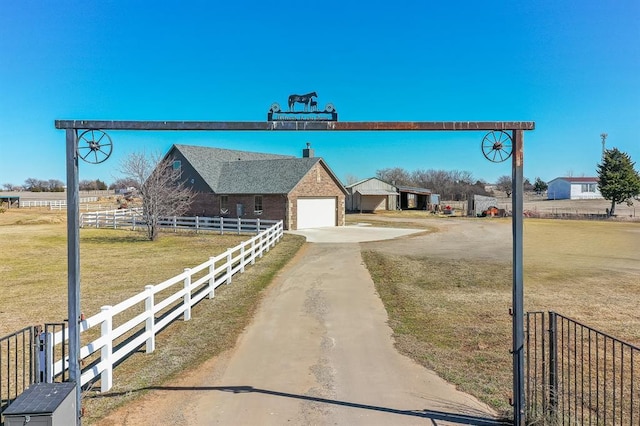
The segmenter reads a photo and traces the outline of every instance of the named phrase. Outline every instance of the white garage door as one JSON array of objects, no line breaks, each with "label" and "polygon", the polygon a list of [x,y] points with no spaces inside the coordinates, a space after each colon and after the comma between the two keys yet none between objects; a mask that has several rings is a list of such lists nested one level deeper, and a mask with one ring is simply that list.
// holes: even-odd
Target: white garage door
[{"label": "white garage door", "polygon": [[301,229],[323,227],[336,226],[336,198],[297,198],[297,229]]}]

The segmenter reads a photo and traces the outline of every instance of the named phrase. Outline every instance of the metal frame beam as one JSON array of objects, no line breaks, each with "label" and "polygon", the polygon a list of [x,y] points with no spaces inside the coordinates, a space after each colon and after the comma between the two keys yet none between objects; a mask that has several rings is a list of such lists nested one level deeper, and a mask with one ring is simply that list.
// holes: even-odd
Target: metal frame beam
[{"label": "metal frame beam", "polygon": [[349,122],[313,121],[297,121],[293,120],[252,122],[248,121],[117,121],[92,120],[55,120],[56,129],[109,130],[131,130],[138,131],[142,130],[157,131],[265,131],[269,130],[314,131],[482,131],[501,130],[505,131],[518,130],[532,130],[536,127],[534,122],[391,122]]},{"label": "metal frame beam", "polygon": [[[513,252],[512,322],[513,340],[513,392],[514,424],[520,426],[525,425],[524,340],[523,244],[523,189],[524,131],[535,130],[535,122],[475,122],[471,121],[455,122],[371,122],[299,121],[295,120],[254,122],[246,121],[116,121],[94,120],[55,120],[55,128],[66,130],[67,175],[68,279],[68,295],[70,380],[76,382],[77,406],[80,411],[81,383],[79,327],[80,317],[79,206],[77,130],[172,131],[498,131],[512,132],[512,214]],[[82,424],[79,416],[77,424]]]}]

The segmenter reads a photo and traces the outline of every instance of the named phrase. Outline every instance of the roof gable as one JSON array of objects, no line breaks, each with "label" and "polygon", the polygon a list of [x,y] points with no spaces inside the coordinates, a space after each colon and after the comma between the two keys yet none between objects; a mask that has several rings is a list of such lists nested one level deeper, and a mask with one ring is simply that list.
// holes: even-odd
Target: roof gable
[{"label": "roof gable", "polygon": [[372,181],[373,180],[381,182],[390,186],[394,186],[393,185],[383,180],[376,177],[371,177],[369,178],[363,179],[354,183],[345,186],[345,188],[354,188],[352,187],[358,186],[366,182]]}]

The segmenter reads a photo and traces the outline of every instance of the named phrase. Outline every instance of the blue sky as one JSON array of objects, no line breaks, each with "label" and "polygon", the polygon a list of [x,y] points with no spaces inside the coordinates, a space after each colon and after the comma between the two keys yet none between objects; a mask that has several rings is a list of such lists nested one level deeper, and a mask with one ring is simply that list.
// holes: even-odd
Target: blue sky
[{"label": "blue sky", "polygon": [[[601,133],[608,133],[607,146],[627,151],[640,169],[640,4],[639,0],[471,1],[446,2],[410,1],[236,2],[100,1],[5,1],[0,1],[0,183],[22,184],[28,178],[65,180],[65,134],[53,127],[55,119],[262,121],[273,101],[285,105],[289,94],[317,91],[319,105],[334,104],[342,121],[536,121],[536,131],[525,133],[525,177],[549,180],[562,175],[593,175],[601,154]],[[174,143],[203,145],[298,156],[308,141],[340,179],[372,177],[381,168],[465,170],[489,182],[511,173],[510,161],[498,164],[487,162],[479,149],[484,132],[428,133],[247,132],[171,133],[110,131],[114,155],[101,165],[80,164],[80,179],[100,179],[109,183],[119,177],[118,166],[132,151],[164,152]]]}]

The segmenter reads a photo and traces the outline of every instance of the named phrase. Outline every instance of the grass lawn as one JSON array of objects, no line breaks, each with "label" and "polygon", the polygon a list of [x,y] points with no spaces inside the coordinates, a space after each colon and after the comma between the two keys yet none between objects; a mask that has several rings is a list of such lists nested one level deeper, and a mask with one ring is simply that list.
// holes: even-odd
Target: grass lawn
[{"label": "grass lawn", "polygon": [[[511,392],[511,317],[507,314],[511,301],[511,259],[448,258],[422,255],[396,255],[365,249],[363,257],[387,310],[398,349],[453,383],[504,413],[509,413],[508,399]],[[640,346],[640,314],[636,308],[640,296],[640,223],[536,220],[528,219],[524,221],[525,310],[553,310]],[[282,242],[228,286],[219,287],[213,300],[204,300],[194,308],[191,322],[178,321],[158,335],[154,354],[137,353],[114,370],[114,389],[102,395],[90,391],[84,393],[85,424],[91,424],[115,407],[131,400],[149,388],[165,383],[234,345],[237,336],[249,322],[265,288],[303,243],[302,237],[287,234]],[[157,242],[148,242],[141,232],[83,229],[80,233],[81,265],[81,308],[87,316],[97,313],[101,306],[116,303],[143,290],[145,285],[158,283],[235,245],[247,236],[181,233],[163,233]],[[28,325],[66,319],[66,219],[64,213],[33,210],[17,209],[0,214],[0,240],[4,242],[0,255],[0,336]],[[392,216],[393,226],[415,228],[418,219],[425,229],[447,233],[422,214]],[[373,225],[390,226],[389,222],[374,220]],[[509,227],[510,219],[486,219],[500,221]]]},{"label": "grass lawn", "polygon": [[[512,388],[511,321],[508,310],[511,305],[512,271],[511,260],[463,259],[454,260],[441,257],[390,255],[371,250],[362,254],[388,312],[398,349],[453,383],[504,413],[509,413],[508,400]],[[535,220],[526,220],[524,226],[525,310],[554,310],[637,345],[640,344],[640,313],[637,308],[640,292],[640,223]]]},{"label": "grass lawn", "polygon": [[[286,234],[282,241],[242,274],[235,277],[231,285],[218,287],[214,300],[205,299],[193,308],[191,321],[183,322],[179,320],[162,331],[156,338],[156,351],[151,354],[138,353],[129,358],[114,370],[114,386],[110,392],[101,395],[91,391],[83,392],[84,424],[91,424],[116,407],[143,393],[148,388],[162,384],[233,346],[238,336],[251,319],[265,289],[275,275],[293,256],[305,241],[303,237]],[[101,306],[117,303],[144,290],[145,285],[158,283],[182,272],[184,268],[197,265],[248,238],[248,236],[186,233],[162,233],[157,242],[146,241],[143,233],[121,230],[82,229],[80,233],[81,269],[81,309],[87,317],[99,312]],[[2,296],[0,307],[0,336],[13,332],[28,325],[60,321],[67,317],[66,220],[64,214],[41,211],[16,209],[0,215],[0,239],[8,249],[0,251],[0,289]]]}]

